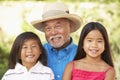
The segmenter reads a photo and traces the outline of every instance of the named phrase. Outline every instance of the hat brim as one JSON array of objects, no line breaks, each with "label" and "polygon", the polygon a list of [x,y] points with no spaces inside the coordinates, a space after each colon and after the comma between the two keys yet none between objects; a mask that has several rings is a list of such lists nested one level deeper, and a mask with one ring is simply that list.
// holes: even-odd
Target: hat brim
[{"label": "hat brim", "polygon": [[72,21],[75,25],[74,24],[74,29],[71,31],[74,32],[79,29],[82,23],[82,18],[80,16],[73,14],[64,14],[60,15],[48,17],[47,18],[42,20],[37,20],[30,23],[37,29],[43,32],[45,32],[43,30],[44,24],[43,26],[43,22],[50,20],[61,18],[66,18]]}]

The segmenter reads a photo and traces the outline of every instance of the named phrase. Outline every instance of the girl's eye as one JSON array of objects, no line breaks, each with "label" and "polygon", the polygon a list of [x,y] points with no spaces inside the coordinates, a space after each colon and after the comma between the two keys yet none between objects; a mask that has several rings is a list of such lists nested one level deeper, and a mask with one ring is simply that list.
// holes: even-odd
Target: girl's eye
[{"label": "girl's eye", "polygon": [[102,40],[98,40],[99,43],[104,42]]},{"label": "girl's eye", "polygon": [[92,42],[92,40],[90,39],[86,40],[89,42]]}]

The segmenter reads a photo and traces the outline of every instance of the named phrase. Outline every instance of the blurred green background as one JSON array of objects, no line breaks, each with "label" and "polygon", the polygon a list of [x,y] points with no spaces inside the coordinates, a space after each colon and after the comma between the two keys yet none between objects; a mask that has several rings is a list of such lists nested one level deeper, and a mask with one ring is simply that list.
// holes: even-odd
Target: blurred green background
[{"label": "blurred green background", "polygon": [[77,45],[80,33],[81,30],[86,23],[92,21],[97,21],[102,23],[106,28],[108,32],[110,43],[110,44],[112,51],[112,55],[114,59],[115,68],[116,70],[116,74],[117,80],[120,80],[120,62],[119,64],[120,58],[120,18],[120,0],[4,0],[0,0],[0,79],[6,71],[7,70],[8,58],[11,47],[16,36],[22,32],[27,31],[32,31],[39,35],[40,38],[43,43],[47,42],[46,41],[44,34],[41,32],[32,27],[30,23],[31,21],[37,19],[41,19],[42,9],[43,5],[46,3],[50,2],[61,1],[67,4],[70,10],[70,13],[74,13],[80,15],[83,19],[83,23],[79,30],[76,32],[71,34],[71,35],[74,39],[74,41]]}]

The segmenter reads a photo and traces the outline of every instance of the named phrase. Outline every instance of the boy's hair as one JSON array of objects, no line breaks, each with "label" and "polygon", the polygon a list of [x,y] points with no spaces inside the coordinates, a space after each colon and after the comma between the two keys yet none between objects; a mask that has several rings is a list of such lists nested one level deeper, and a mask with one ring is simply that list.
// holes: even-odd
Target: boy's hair
[{"label": "boy's hair", "polygon": [[47,65],[47,57],[46,52],[40,40],[40,39],[35,33],[31,32],[24,32],[22,33],[16,37],[16,38],[12,46],[10,53],[8,65],[8,68],[11,69],[15,68],[15,66],[17,62],[22,64],[22,63],[19,57],[21,54],[20,55],[22,47],[25,41],[32,39],[37,41],[38,44],[41,52],[42,54],[39,56],[38,61],[40,61],[43,65]]},{"label": "boy's hair", "polygon": [[89,23],[85,25],[81,32],[81,34],[79,40],[78,46],[77,53],[74,59],[75,60],[81,59],[85,57],[86,55],[86,54],[83,48],[83,42],[88,33],[93,30],[97,30],[100,31],[100,32],[102,35],[104,39],[105,43],[105,49],[101,56],[102,59],[111,66],[113,66],[114,67],[112,59],[111,54],[110,48],[108,35],[106,30],[104,26],[101,24],[97,22],[89,22]]}]

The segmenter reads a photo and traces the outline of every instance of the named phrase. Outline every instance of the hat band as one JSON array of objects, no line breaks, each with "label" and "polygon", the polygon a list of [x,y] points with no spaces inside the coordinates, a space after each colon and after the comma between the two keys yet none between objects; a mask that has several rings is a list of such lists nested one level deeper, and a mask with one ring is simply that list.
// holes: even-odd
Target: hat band
[{"label": "hat band", "polygon": [[52,11],[48,11],[42,15],[42,17],[43,19],[53,16],[65,14],[69,14],[69,11],[65,11],[55,10],[50,10]]}]

